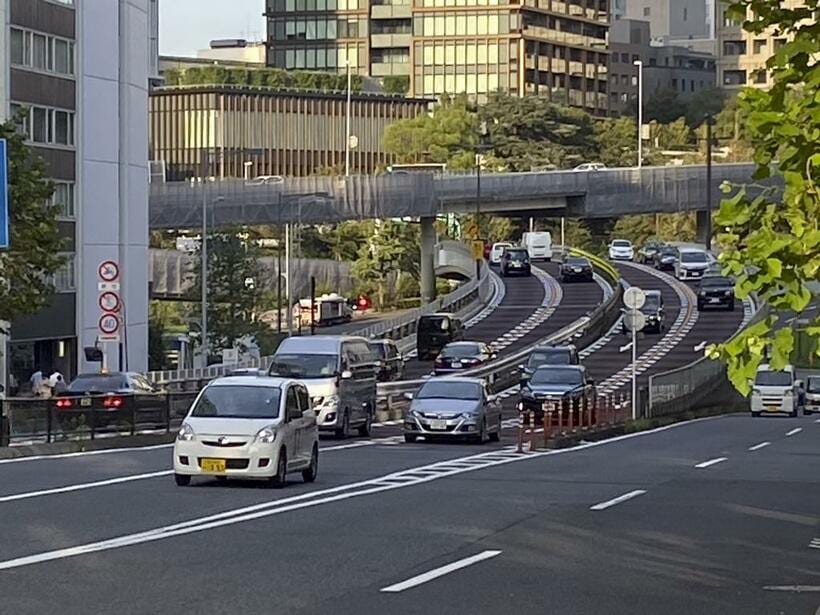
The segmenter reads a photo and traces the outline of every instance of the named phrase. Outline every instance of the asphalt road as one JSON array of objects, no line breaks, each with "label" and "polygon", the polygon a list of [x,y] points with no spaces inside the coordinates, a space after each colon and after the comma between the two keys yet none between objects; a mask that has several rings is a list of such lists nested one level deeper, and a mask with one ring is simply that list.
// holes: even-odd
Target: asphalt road
[{"label": "asphalt road", "polygon": [[[82,488],[82,483],[168,469],[168,448],[0,464],[0,517],[4,530],[0,561],[1,612],[22,615],[110,613],[127,614],[196,612],[263,614],[472,613],[542,612],[576,614],[700,614],[777,613],[813,615],[820,606],[820,550],[810,546],[820,533],[820,425],[812,418],[763,418],[731,415],[553,453],[518,456],[509,451],[509,440],[497,445],[368,445],[329,450],[350,443],[325,442],[319,479],[313,486],[296,481],[280,492],[254,486],[202,482],[190,488],[177,488],[169,475]],[[8,496],[59,486],[80,486],[73,492],[45,494],[9,501]],[[805,586],[801,592],[763,588]],[[465,558],[487,558],[462,568]]]}]

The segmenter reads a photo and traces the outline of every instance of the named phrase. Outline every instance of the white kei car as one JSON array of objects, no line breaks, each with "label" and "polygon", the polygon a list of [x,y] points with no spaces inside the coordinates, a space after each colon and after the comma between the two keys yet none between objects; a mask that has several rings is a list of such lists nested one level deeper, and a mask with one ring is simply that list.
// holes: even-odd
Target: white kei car
[{"label": "white kei car", "polygon": [[490,253],[490,265],[500,265],[501,257],[505,248],[509,248],[513,247],[513,244],[509,242],[499,242],[493,244]]},{"label": "white kei car", "polygon": [[630,241],[621,239],[615,239],[610,243],[608,251],[610,260],[621,260],[632,261],[634,257],[634,249],[632,244]]},{"label": "white kei car", "polygon": [[262,376],[229,376],[212,381],[198,395],[182,424],[174,445],[173,464],[176,483],[180,486],[188,486],[193,477],[208,477],[248,479],[266,479],[272,486],[283,487],[288,473],[301,472],[304,482],[313,482],[317,477],[319,451],[316,419],[306,386],[297,380]]}]

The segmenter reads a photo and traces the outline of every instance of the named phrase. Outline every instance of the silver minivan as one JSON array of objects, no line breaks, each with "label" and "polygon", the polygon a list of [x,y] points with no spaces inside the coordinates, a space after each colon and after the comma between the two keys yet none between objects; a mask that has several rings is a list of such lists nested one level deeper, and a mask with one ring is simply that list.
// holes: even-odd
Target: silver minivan
[{"label": "silver minivan", "polygon": [[376,403],[376,386],[380,362],[365,338],[350,336],[311,336],[307,337],[291,337],[283,340],[273,358],[268,375],[298,379],[306,385],[316,413],[320,432],[332,432],[339,438],[347,437],[355,427],[360,435],[368,437],[375,413]]}]

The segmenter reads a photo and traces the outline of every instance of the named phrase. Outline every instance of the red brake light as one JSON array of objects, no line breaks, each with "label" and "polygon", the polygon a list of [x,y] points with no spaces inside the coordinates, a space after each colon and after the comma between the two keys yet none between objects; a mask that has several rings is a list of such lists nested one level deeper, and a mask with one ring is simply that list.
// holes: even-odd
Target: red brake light
[{"label": "red brake light", "polygon": [[107,408],[120,408],[123,404],[123,398],[119,397],[106,397],[103,402],[103,406]]},{"label": "red brake light", "polygon": [[57,408],[70,408],[72,404],[71,400],[69,399],[58,399],[56,403]]}]

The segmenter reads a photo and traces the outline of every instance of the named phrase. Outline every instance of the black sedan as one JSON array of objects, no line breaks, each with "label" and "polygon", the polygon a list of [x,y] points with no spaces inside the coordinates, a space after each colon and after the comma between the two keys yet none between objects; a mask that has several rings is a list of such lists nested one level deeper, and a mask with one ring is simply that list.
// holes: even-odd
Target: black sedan
[{"label": "black sedan", "polygon": [[585,401],[589,401],[595,393],[594,383],[588,379],[586,369],[582,366],[540,366],[526,382],[522,384],[519,409],[525,411],[533,411],[539,416],[545,404],[557,404],[563,407],[568,407],[575,404],[582,406]]},{"label": "black sedan", "polygon": [[434,375],[452,374],[480,366],[496,358],[497,354],[486,344],[481,342],[455,342],[446,345],[434,362]]},{"label": "black sedan", "polygon": [[653,260],[654,267],[658,270],[665,271],[673,271],[679,256],[677,248],[670,246],[661,246],[654,255]]},{"label": "black sedan", "polygon": [[642,248],[637,252],[637,262],[645,264],[650,264],[654,263],[655,256],[664,245],[661,241],[655,239],[651,239],[646,241]]},{"label": "black sedan", "polygon": [[531,276],[531,266],[529,253],[527,249],[522,247],[515,247],[511,248],[505,248],[501,257],[500,268],[502,277],[506,277],[515,274],[519,274],[527,276]]},{"label": "black sedan", "polygon": [[701,280],[697,295],[697,302],[698,310],[703,310],[709,307],[721,307],[730,311],[735,309],[735,301],[734,282],[732,279],[722,276],[707,276]]},{"label": "black sedan", "polygon": [[590,261],[586,257],[568,256],[561,264],[559,270],[559,277],[562,282],[566,282],[575,280],[588,281],[593,281],[593,267]]}]

